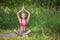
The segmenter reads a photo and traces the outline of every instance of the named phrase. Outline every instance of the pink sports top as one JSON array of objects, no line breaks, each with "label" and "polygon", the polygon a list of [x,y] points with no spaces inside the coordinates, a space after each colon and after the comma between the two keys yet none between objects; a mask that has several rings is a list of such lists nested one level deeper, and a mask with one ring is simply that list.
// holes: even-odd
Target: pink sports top
[{"label": "pink sports top", "polygon": [[28,26],[28,22],[25,20],[21,20],[20,25],[22,27],[27,27]]}]

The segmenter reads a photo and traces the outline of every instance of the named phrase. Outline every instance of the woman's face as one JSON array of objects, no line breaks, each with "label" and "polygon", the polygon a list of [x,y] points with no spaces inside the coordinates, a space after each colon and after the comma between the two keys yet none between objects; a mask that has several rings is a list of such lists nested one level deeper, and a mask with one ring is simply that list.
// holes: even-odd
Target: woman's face
[{"label": "woman's face", "polygon": [[23,20],[24,19],[26,18],[26,14],[24,13],[23,12],[21,16]]}]

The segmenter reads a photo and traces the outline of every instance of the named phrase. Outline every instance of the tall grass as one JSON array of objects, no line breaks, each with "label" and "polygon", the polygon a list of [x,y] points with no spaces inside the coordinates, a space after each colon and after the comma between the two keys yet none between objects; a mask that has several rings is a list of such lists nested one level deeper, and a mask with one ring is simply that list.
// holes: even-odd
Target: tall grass
[{"label": "tall grass", "polygon": [[[59,31],[60,30],[60,13],[57,13],[54,9],[50,9],[50,8],[37,7],[33,5],[33,6],[31,6],[26,8],[28,10],[31,12],[31,18],[29,23],[28,29],[31,29],[32,30],[32,34],[33,36],[31,38],[25,39],[19,37],[17,38],[6,39],[6,40],[20,40],[21,39],[21,40],[28,40],[29,39],[29,40],[60,40],[59,38],[60,38],[60,35],[59,34],[60,34],[60,31]],[[16,13],[17,12],[18,8],[16,7],[15,8],[8,8],[7,6],[6,8],[0,10],[0,31],[1,33],[0,34],[2,34],[2,33],[12,33],[14,28],[15,28],[19,30],[20,29],[19,23],[17,18]],[[2,31],[5,30],[5,32]],[[7,32],[6,30],[8,30]],[[39,35],[41,35],[39,36]],[[10,31],[9,31],[10,30]],[[11,30],[12,30],[12,31]],[[10,32],[11,31],[11,32]],[[36,36],[37,35],[37,36]]]}]

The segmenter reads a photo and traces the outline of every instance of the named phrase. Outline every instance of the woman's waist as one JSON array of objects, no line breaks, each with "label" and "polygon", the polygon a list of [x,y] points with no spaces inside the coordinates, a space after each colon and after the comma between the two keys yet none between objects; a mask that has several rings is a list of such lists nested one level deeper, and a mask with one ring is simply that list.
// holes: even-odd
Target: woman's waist
[{"label": "woman's waist", "polygon": [[29,27],[27,26],[19,26],[22,27]]}]

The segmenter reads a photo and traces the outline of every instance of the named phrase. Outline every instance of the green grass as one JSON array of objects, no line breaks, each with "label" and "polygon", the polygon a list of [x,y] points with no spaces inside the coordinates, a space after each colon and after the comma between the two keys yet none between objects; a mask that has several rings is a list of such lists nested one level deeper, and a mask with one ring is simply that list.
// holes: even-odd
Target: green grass
[{"label": "green grass", "polygon": [[[0,40],[60,40],[60,30],[59,32],[60,28],[60,13],[56,12],[55,9],[46,8],[40,7],[39,8],[35,6],[32,5],[32,6],[26,8],[31,12],[31,18],[29,24],[28,29],[32,30],[32,34],[31,37],[23,37],[25,38],[21,37],[15,37],[4,39],[1,38]],[[16,13],[18,9],[19,8],[10,8],[6,7],[6,8],[0,10],[0,15],[1,13],[0,18],[0,35],[4,34],[5,33],[10,34],[14,33],[13,30],[14,28],[15,30],[15,28],[19,30],[20,28],[19,23],[17,18]]]},{"label": "green grass", "polygon": [[[23,37],[21,36],[15,37],[5,38],[1,38],[0,36],[0,40],[60,40],[60,34],[58,33],[59,34],[54,33],[50,34],[46,34],[43,32],[39,34],[40,33],[33,33],[32,31],[31,36],[27,36]],[[5,34],[3,33],[8,34],[14,34],[13,30],[10,30],[6,31],[8,30],[4,30],[0,32],[0,35]]]}]

